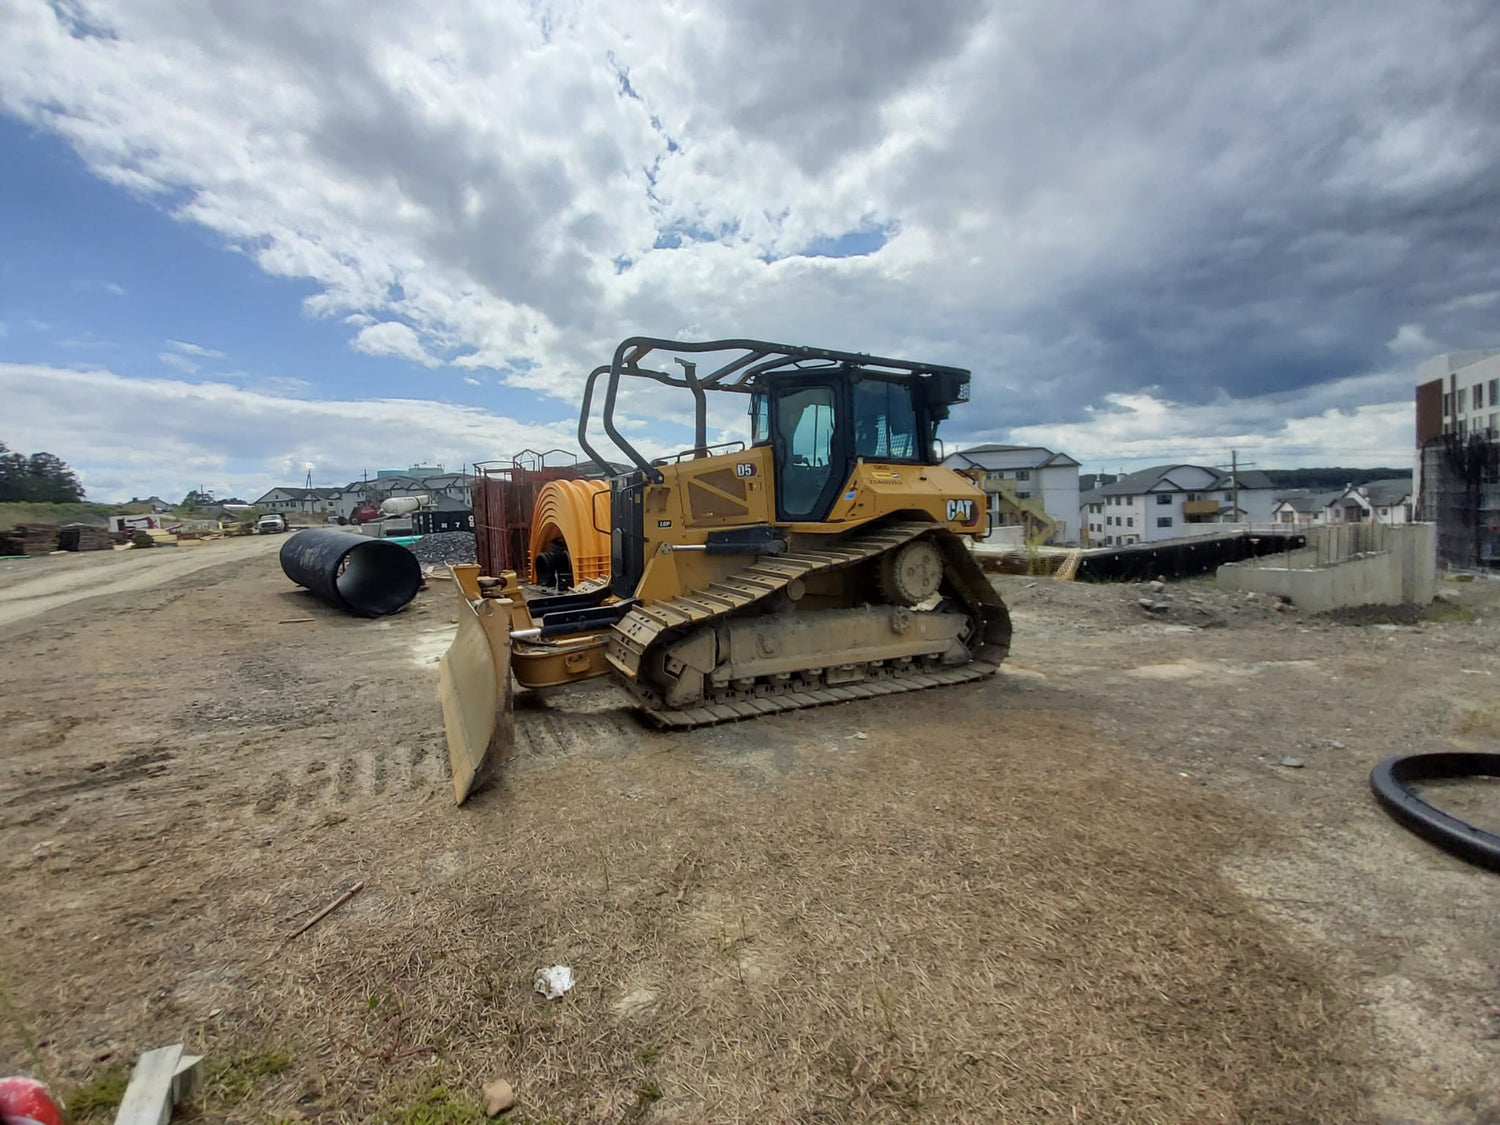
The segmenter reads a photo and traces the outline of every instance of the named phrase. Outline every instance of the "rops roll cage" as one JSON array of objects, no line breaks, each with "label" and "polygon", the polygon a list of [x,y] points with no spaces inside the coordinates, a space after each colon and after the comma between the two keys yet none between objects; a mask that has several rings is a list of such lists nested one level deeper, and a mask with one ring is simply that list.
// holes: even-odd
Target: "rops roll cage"
[{"label": "rops roll cage", "polygon": [[[595,384],[603,374],[609,376],[603,407],[602,423],[611,441],[651,483],[660,483],[664,476],[618,431],[614,416],[621,376],[648,378],[668,386],[686,388],[695,396],[694,453],[706,455],[706,392],[710,390],[751,393],[761,388],[772,374],[825,372],[903,375],[915,381],[922,376],[928,386],[927,401],[934,418],[946,417],[948,404],[968,399],[970,372],[965,369],[856,353],[743,339],[686,342],[637,336],[624,339],[615,349],[611,363],[594,368],[586,381],[580,412],[578,436],[580,446],[605,476],[614,475],[610,465],[590,443],[587,433]],[[696,363],[674,356],[683,372],[679,375],[640,366],[656,350],[690,354],[728,352],[740,353],[706,376],[698,376]]]}]

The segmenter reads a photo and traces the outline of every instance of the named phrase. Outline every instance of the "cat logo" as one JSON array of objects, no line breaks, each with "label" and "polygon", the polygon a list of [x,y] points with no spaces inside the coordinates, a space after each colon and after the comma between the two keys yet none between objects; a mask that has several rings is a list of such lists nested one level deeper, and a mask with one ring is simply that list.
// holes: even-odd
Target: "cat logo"
[{"label": "cat logo", "polygon": [[672,520],[662,519],[657,521],[657,527],[660,529],[672,528]]},{"label": "cat logo", "polygon": [[975,501],[968,499],[949,499],[946,503],[946,517],[949,522],[955,522],[967,525],[975,523]]},{"label": "cat logo", "polygon": [[735,473],[738,478],[748,478],[756,476],[757,472],[757,467],[755,463],[751,462],[736,463],[735,469]]}]

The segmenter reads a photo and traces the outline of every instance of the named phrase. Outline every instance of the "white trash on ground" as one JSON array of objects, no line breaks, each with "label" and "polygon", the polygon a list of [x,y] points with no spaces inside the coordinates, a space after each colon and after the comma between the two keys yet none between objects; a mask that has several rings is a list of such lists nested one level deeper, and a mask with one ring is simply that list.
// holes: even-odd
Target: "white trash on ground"
[{"label": "white trash on ground", "polygon": [[570,967],[563,965],[556,965],[546,968],[538,969],[534,977],[534,990],[550,1000],[558,999],[574,986],[573,972]]}]

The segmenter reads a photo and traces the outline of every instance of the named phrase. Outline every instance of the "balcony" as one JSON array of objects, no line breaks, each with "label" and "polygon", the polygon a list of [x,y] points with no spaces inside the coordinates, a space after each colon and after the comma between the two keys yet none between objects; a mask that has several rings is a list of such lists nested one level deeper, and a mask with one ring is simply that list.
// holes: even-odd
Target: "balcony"
[{"label": "balcony", "polygon": [[1185,500],[1183,504],[1183,513],[1185,517],[1200,517],[1217,515],[1220,509],[1220,503],[1216,500]]}]

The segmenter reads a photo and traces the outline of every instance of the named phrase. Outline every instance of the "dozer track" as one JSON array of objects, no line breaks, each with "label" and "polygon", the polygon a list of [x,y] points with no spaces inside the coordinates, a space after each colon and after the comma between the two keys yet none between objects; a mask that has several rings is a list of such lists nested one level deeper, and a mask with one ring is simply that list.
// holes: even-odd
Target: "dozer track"
[{"label": "dozer track", "polygon": [[[700,591],[633,609],[612,628],[607,659],[622,675],[642,711],[662,727],[684,729],[819,705],[961,683],[993,675],[1008,652],[1012,626],[1003,602],[959,538],[939,524],[925,521],[905,521],[853,534],[830,546],[759,558],[751,565]],[[651,654],[706,623],[746,614],[800,579],[874,559],[922,536],[929,536],[944,556],[943,585],[964,604],[974,626],[969,663],[937,667],[917,662],[869,660],[851,666],[832,651],[823,667],[806,669],[794,683],[759,679],[751,690],[723,690],[715,697],[687,707],[667,707],[657,686],[641,680]],[[834,667],[863,677],[834,685],[812,682]]]}]

